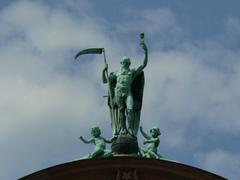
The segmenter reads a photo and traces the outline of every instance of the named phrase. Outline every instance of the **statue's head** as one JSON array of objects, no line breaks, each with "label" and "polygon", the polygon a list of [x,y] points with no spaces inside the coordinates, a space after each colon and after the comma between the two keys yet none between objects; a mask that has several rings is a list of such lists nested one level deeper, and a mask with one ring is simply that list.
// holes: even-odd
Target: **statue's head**
[{"label": "statue's head", "polygon": [[155,138],[160,135],[161,135],[160,129],[156,127],[152,127],[154,128],[151,128],[150,132],[153,138]]},{"label": "statue's head", "polygon": [[129,67],[131,64],[130,58],[126,56],[124,56],[123,58],[122,56],[121,62],[119,63],[121,63],[123,67]]},{"label": "statue's head", "polygon": [[99,137],[101,135],[101,131],[99,127],[93,127],[91,130],[91,132],[92,136],[97,137]]}]

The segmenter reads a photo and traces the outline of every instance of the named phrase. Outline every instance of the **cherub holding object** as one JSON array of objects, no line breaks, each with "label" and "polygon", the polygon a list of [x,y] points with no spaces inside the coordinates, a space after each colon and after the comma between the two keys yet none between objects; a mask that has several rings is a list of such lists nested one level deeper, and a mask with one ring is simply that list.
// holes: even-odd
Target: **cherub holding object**
[{"label": "cherub holding object", "polygon": [[106,143],[112,143],[114,139],[108,140],[104,139],[106,138],[101,137],[101,131],[99,127],[93,127],[91,130],[92,138],[91,138],[88,140],[84,139],[81,135],[80,138],[85,144],[89,144],[91,143],[95,144],[95,147],[92,153],[89,153],[88,157],[86,158],[91,158],[104,157],[111,156],[111,152],[110,150],[106,150]]},{"label": "cherub holding object", "polygon": [[140,152],[143,157],[159,159],[162,157],[157,153],[157,149],[160,143],[160,141],[159,137],[161,134],[161,133],[159,129],[160,128],[155,127],[151,128],[150,131],[151,136],[150,136],[144,132],[142,126],[140,126],[140,131],[142,135],[143,135],[146,140],[145,139],[144,144],[148,144],[146,149],[140,151]]}]

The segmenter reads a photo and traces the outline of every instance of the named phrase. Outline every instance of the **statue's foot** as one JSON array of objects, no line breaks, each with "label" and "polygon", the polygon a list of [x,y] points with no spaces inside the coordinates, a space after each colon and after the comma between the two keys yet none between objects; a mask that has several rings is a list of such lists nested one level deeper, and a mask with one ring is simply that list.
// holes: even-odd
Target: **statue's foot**
[{"label": "statue's foot", "polygon": [[118,137],[119,134],[115,133],[113,136],[114,139]]},{"label": "statue's foot", "polygon": [[133,130],[129,128],[128,130],[129,134],[133,137],[135,137]]},{"label": "statue's foot", "polygon": [[120,132],[120,134],[128,134],[128,133],[127,129],[122,129]]}]

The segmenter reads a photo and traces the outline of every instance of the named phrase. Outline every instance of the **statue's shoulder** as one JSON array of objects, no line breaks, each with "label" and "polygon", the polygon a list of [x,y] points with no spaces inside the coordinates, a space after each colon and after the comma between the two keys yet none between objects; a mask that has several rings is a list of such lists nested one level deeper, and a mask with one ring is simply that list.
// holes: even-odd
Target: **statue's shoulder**
[{"label": "statue's shoulder", "polygon": [[134,77],[138,75],[139,74],[137,70],[138,69],[133,68],[132,70],[131,68],[131,74],[135,75],[134,76]]},{"label": "statue's shoulder", "polygon": [[134,68],[132,69],[130,69],[131,74],[132,73],[135,73],[136,71],[136,69]]},{"label": "statue's shoulder", "polygon": [[110,76],[116,76],[118,74],[118,70],[112,72],[111,71]]},{"label": "statue's shoulder", "polygon": [[114,75],[117,76],[121,74],[121,70],[117,70],[112,73],[116,74]]}]

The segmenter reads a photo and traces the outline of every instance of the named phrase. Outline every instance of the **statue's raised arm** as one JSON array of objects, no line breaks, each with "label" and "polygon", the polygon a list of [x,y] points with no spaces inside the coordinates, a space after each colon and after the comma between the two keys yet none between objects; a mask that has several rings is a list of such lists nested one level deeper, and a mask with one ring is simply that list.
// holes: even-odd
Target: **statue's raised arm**
[{"label": "statue's raised arm", "polygon": [[144,41],[144,35],[145,34],[141,33],[141,40],[140,45],[144,51],[145,54],[144,59],[142,65],[141,65],[136,69],[135,74],[136,75],[137,75],[142,72],[143,69],[147,66],[148,60],[148,51],[147,46]]},{"label": "statue's raised arm", "polygon": [[148,134],[144,132],[142,126],[140,126],[140,130],[141,134],[145,137],[144,138],[148,140],[152,138],[148,135]]}]

